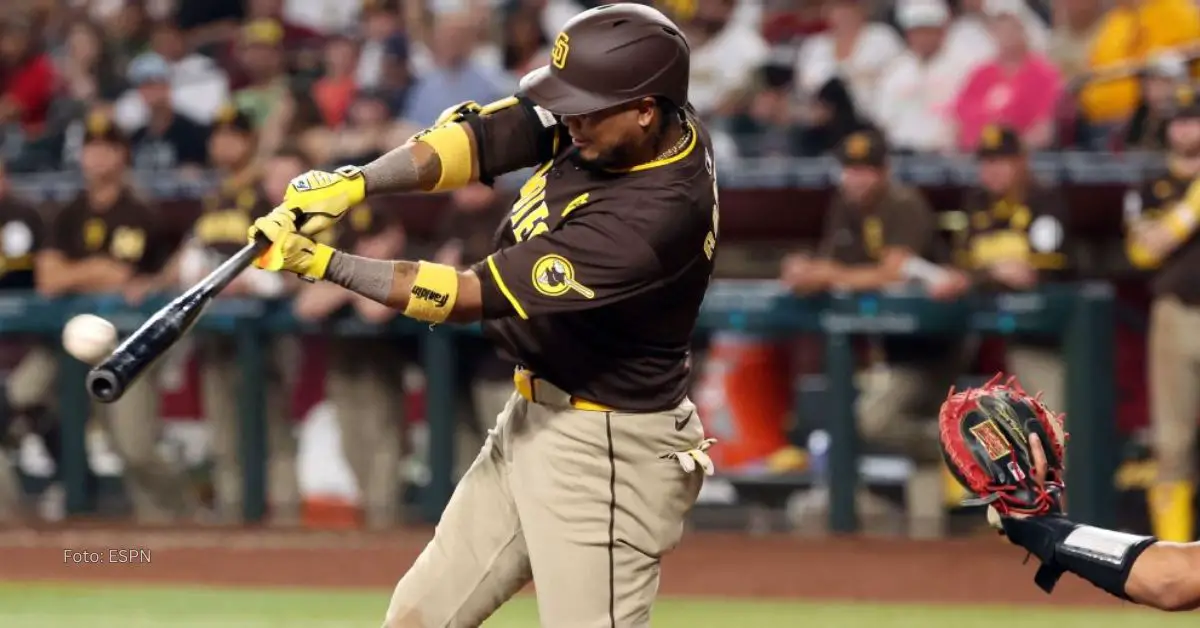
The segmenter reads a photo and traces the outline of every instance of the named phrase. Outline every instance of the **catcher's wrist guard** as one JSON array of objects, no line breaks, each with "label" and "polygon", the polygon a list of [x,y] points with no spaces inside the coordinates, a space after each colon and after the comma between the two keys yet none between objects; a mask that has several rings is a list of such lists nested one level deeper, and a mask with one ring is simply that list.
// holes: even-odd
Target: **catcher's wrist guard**
[{"label": "catcher's wrist guard", "polygon": [[1011,542],[1025,548],[1040,559],[1042,564],[1035,577],[1035,583],[1047,593],[1051,593],[1061,574],[1069,571],[1116,597],[1129,600],[1124,588],[1133,565],[1144,550],[1158,541],[1155,537],[1139,536],[1078,524],[1060,516],[1048,516],[1021,519],[1007,518],[1003,520],[1004,532]]}]

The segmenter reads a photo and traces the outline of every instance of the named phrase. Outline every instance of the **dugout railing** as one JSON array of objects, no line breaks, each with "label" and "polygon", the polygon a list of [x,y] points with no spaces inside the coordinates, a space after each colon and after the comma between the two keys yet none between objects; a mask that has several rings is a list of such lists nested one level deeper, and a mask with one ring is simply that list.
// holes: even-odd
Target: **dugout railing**
[{"label": "dugout railing", "polygon": [[[1066,363],[1070,508],[1077,519],[1098,525],[1113,525],[1116,500],[1113,479],[1118,460],[1115,413],[1114,348],[1114,301],[1111,287],[1103,282],[1046,286],[1035,292],[1008,294],[971,294],[955,302],[935,302],[912,290],[873,294],[837,294],[800,299],[782,291],[775,281],[716,281],[704,303],[699,333],[727,330],[780,334],[821,334],[825,339],[824,369],[831,390],[824,424],[832,439],[829,462],[831,501],[830,528],[840,533],[859,529],[854,497],[858,481],[858,439],[853,413],[854,337],[866,334],[945,335],[1025,333],[1060,338]],[[453,489],[455,407],[457,394],[455,342],[461,334],[478,334],[474,326],[443,325],[434,328],[401,318],[384,325],[367,324],[349,315],[319,324],[301,322],[292,316],[288,302],[222,298],[205,311],[192,333],[229,335],[235,339],[243,382],[252,382],[264,369],[266,341],[273,334],[331,334],[337,336],[418,336],[426,379],[430,480],[419,492],[424,519],[436,522]],[[73,315],[88,312],[110,319],[123,334],[130,332],[170,299],[153,297],[138,307],[129,307],[119,296],[81,297],[48,300],[32,294],[10,293],[0,296],[0,335],[40,335],[57,344],[63,324]],[[61,477],[66,489],[68,514],[83,514],[89,509],[85,428],[90,402],[83,384],[88,367],[60,351],[59,394],[63,459]],[[264,386],[246,385],[238,393],[247,521],[260,521],[265,514],[266,434]]]}]

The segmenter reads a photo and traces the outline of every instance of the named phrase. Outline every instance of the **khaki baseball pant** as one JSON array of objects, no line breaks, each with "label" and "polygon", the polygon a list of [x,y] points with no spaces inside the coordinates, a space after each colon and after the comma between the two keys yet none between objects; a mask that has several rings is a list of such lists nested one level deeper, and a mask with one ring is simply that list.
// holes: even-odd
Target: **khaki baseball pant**
[{"label": "khaki baseball pant", "polygon": [[371,528],[385,528],[397,522],[401,503],[400,486],[401,429],[405,415],[404,369],[409,360],[407,352],[393,344],[374,339],[338,338],[331,341],[329,370],[327,378],[327,398],[334,408],[341,436],[342,451],[362,496],[366,525]]},{"label": "khaki baseball pant", "polygon": [[[937,418],[940,406],[956,377],[961,373],[967,353],[965,346],[963,352],[926,363],[892,364],[865,375],[861,392],[856,405],[858,425],[863,442],[878,448],[910,457],[916,467],[906,483],[905,494],[909,536],[919,538],[936,538],[944,535],[948,518],[945,503],[945,467],[940,450]],[[873,501],[865,491],[858,497],[867,507]]]},{"label": "khaki baseball pant", "polygon": [[4,448],[0,447],[0,525],[18,519],[22,514],[22,492],[18,475],[15,468],[15,455],[11,457]]},{"label": "khaki baseball pant", "polygon": [[458,480],[466,473],[483,444],[488,432],[497,422],[513,392],[512,379],[502,380],[477,377],[470,381],[471,404],[466,404],[456,430],[455,438],[456,442],[455,476]]},{"label": "khaki baseball pant", "polygon": [[702,469],[686,472],[670,456],[701,446],[705,432],[690,400],[666,412],[643,414],[578,409],[582,404],[540,379],[525,394],[513,394],[471,467],[459,483],[430,543],[397,585],[386,615],[386,628],[436,628],[478,626],[531,579],[537,588],[539,616],[543,627],[648,627],[660,577],[660,559],[681,541],[685,517],[694,504],[704,478]]},{"label": "khaki baseball pant", "polygon": [[[161,433],[160,395],[157,385],[159,369],[156,365],[144,374],[117,402],[108,405],[96,404],[92,405],[92,416],[97,419],[104,430],[114,451],[121,459],[124,467],[123,476],[136,519],[143,523],[167,522],[190,513],[197,500],[184,473],[170,464],[162,457],[157,448]],[[27,408],[39,405],[52,405],[54,386],[58,373],[56,355],[47,347],[36,347],[30,351],[10,376],[9,388],[10,402],[14,408]]]},{"label": "khaki baseball pant", "polygon": [[217,516],[225,523],[239,523],[243,516],[243,473],[239,450],[241,423],[238,407],[238,393],[242,384],[266,385],[267,456],[267,497],[270,521],[279,524],[290,524],[299,522],[300,494],[297,467],[298,440],[291,422],[290,386],[296,375],[299,353],[294,338],[272,338],[268,346],[267,372],[259,379],[242,373],[238,366],[235,341],[227,337],[207,336],[198,338],[196,345],[200,368],[203,411],[210,430],[213,461],[213,479]]},{"label": "khaki baseball pant", "polygon": [[1184,305],[1176,297],[1158,297],[1152,304],[1148,346],[1149,407],[1155,454],[1158,467],[1157,483],[1150,490],[1150,509],[1155,535],[1164,541],[1189,542],[1194,538],[1194,484],[1197,423],[1200,418],[1200,307]]}]

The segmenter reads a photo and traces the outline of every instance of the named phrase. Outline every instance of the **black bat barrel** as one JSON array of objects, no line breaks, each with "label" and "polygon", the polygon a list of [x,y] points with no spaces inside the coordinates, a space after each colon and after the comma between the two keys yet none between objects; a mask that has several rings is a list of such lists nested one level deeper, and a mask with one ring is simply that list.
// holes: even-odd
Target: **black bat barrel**
[{"label": "black bat barrel", "polygon": [[119,399],[128,387],[192,327],[211,297],[200,292],[190,291],[173,301],[157,313],[125,341],[103,362],[92,369],[86,379],[87,390],[92,397],[101,402],[110,403]]},{"label": "black bat barrel", "polygon": [[128,388],[158,359],[193,326],[213,298],[253,261],[253,260],[270,242],[260,241],[244,247],[201,281],[156,313],[115,349],[111,355],[88,373],[85,383],[87,391],[92,398],[103,403],[111,403],[120,399]]}]

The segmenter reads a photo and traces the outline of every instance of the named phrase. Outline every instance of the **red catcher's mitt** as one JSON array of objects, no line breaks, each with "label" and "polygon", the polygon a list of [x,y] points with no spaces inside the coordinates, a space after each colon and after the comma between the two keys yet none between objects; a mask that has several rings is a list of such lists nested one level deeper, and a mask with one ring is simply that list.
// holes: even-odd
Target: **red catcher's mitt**
[{"label": "red catcher's mitt", "polygon": [[[1004,374],[998,374],[983,386],[958,392],[952,388],[939,413],[940,442],[944,458],[954,477],[977,498],[965,500],[964,505],[991,505],[1000,514],[1042,515],[1060,511],[1059,497],[1063,491],[1064,447],[1067,436],[1063,427],[1063,415],[1051,411],[1040,399],[1040,394],[1030,397],[1013,377],[1001,383]],[[1037,434],[1042,443],[1047,463],[1045,482],[1040,484],[1035,478],[1034,461],[1029,445],[1029,434]]]}]

